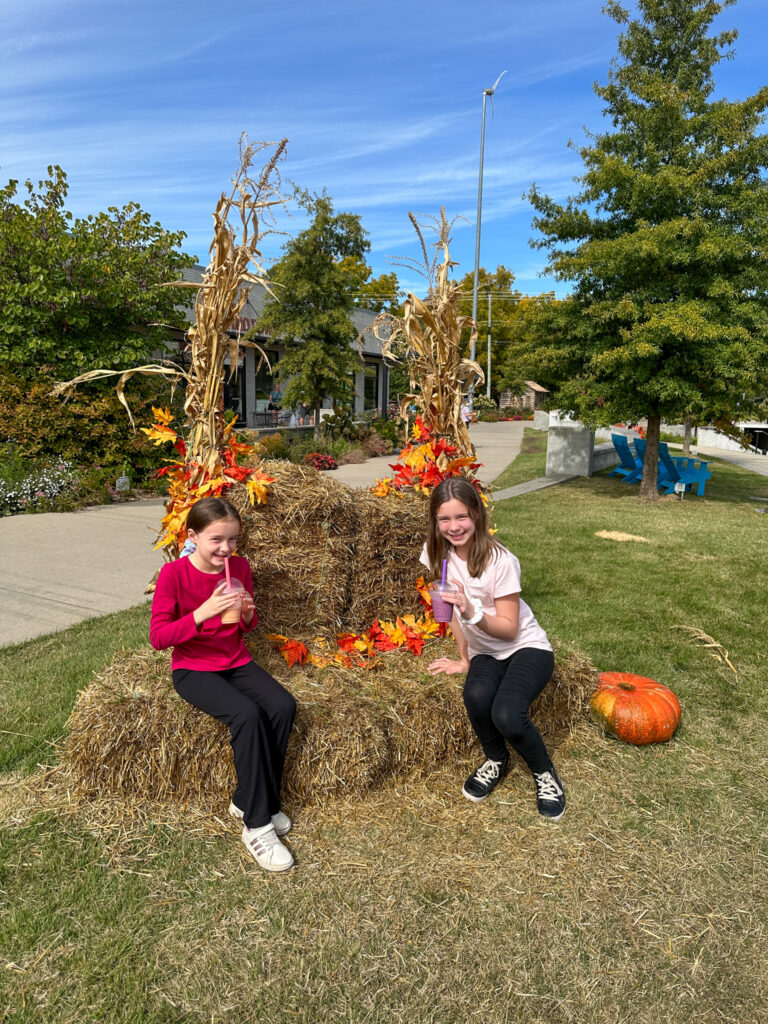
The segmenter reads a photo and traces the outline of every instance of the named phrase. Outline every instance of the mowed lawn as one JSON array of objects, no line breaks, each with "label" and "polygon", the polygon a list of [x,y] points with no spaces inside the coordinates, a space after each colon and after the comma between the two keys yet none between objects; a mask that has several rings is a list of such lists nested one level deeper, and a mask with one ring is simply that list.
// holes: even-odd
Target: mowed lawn
[{"label": "mowed lawn", "polygon": [[[121,820],[118,812],[76,815],[27,791],[38,761],[51,763],[76,691],[121,648],[142,644],[148,618],[146,607],[0,652],[0,745],[4,751],[0,809],[0,1020],[28,1022],[199,1024],[260,1021],[573,1024],[685,1024],[768,1021],[766,782],[768,771],[768,612],[765,589],[768,519],[749,496],[768,496],[768,479],[716,462],[706,496],[641,503],[634,488],[603,476],[562,485],[495,505],[499,536],[522,560],[524,596],[547,631],[586,653],[598,667],[649,675],[673,687],[683,706],[683,724],[669,744],[634,749],[604,735],[587,719],[554,754],[568,793],[568,812],[559,824],[538,819],[531,782],[518,767],[484,805],[471,805],[461,797],[462,775],[449,763],[436,764],[429,777],[405,777],[362,801],[289,809],[296,823],[290,839],[298,866],[286,877],[269,876],[246,858],[235,825],[206,826],[190,807],[189,821]],[[678,625],[700,628],[726,648],[738,675],[690,638]]]}]

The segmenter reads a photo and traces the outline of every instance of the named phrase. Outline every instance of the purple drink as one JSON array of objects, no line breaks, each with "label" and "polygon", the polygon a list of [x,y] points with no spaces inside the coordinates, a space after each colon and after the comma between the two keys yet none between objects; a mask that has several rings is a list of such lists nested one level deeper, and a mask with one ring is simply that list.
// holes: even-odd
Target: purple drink
[{"label": "purple drink", "polygon": [[436,622],[445,623],[449,623],[453,617],[454,605],[441,599],[444,594],[458,594],[458,587],[454,584],[447,582],[444,584],[440,581],[435,581],[430,584],[430,590],[432,601],[433,616]]}]

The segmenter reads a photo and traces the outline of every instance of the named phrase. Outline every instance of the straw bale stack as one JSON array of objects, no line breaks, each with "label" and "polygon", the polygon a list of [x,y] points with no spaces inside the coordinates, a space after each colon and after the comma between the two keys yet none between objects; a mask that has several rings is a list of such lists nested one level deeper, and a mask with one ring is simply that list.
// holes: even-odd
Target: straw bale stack
[{"label": "straw bale stack", "polygon": [[[426,664],[453,644],[450,640],[430,644],[420,659],[400,650],[382,658],[380,667],[368,671],[306,668],[288,670],[275,652],[254,644],[254,658],[287,686],[297,699],[299,711],[289,745],[284,786],[286,806],[322,804],[338,796],[361,796],[405,771],[424,773],[455,764],[458,776],[480,753],[463,709],[460,679],[442,676],[435,679],[426,674]],[[171,686],[169,655],[147,649],[119,653],[107,669],[79,694],[62,754],[68,785],[77,797],[91,799],[117,795],[132,802],[151,800],[218,810],[226,806],[235,784],[228,729],[180,700]],[[552,749],[584,715],[598,675],[589,661],[576,652],[557,650],[555,678],[532,710],[533,717]]]},{"label": "straw bale stack", "polygon": [[427,499],[421,494],[407,492],[379,497],[368,491],[356,491],[355,504],[358,519],[345,625],[351,631],[366,630],[376,618],[390,619],[398,615],[420,611],[420,602],[414,585],[417,578],[426,571],[419,561],[419,553],[426,537],[427,519]]},{"label": "straw bale stack", "polygon": [[376,618],[386,618],[418,610],[419,602],[414,583],[423,570],[417,558],[425,537],[426,499],[416,494],[378,498],[366,490],[354,490],[314,469],[280,460],[264,461],[261,468],[275,479],[266,504],[251,507],[243,491],[235,491],[232,498],[244,521],[238,551],[249,559],[253,572],[256,603],[264,630],[306,640],[319,635],[330,639],[340,632],[366,630]]},{"label": "straw bale stack", "polygon": [[303,639],[318,635],[331,638],[341,630],[344,620],[358,517],[353,493],[349,488],[309,467],[299,466],[283,460],[264,461],[262,469],[275,479],[265,504],[251,507],[243,489],[233,489],[233,501],[241,514],[244,525],[237,551],[248,558],[252,568],[256,603],[264,630]]}]

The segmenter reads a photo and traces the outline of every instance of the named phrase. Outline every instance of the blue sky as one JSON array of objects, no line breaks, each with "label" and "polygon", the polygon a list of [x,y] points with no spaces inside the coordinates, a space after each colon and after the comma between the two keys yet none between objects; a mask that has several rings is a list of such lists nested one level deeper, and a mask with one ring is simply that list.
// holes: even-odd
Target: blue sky
[{"label": "blue sky", "polygon": [[[465,217],[455,226],[452,254],[463,274],[473,267],[482,91],[508,70],[487,110],[481,265],[510,267],[522,292],[568,291],[568,286],[540,276],[546,254],[530,248],[531,208],[522,196],[532,182],[559,200],[572,193],[581,162],[567,140],[584,141],[583,129],[604,130],[600,103],[591,85],[605,81],[619,26],[601,13],[601,0],[500,0],[479,6],[447,0],[388,0],[266,3],[249,0],[237,5],[170,0],[0,0],[4,38],[0,42],[0,178],[43,178],[48,164],[59,163],[69,176],[69,208],[78,216],[135,200],[167,228],[187,232],[186,250],[206,262],[214,204],[236,168],[239,136],[244,129],[252,140],[289,137],[284,175],[310,191],[328,190],[337,208],[359,214],[372,242],[369,262],[377,274],[391,270],[391,258],[419,255],[407,211]],[[718,66],[716,95],[738,100],[755,92],[768,79],[764,0],[742,0],[719,16],[716,26],[739,28],[735,59]],[[265,242],[265,257],[276,258],[282,240],[278,236]],[[279,226],[293,234],[304,222],[283,215]],[[418,279],[396,267],[402,282],[418,289]]]}]

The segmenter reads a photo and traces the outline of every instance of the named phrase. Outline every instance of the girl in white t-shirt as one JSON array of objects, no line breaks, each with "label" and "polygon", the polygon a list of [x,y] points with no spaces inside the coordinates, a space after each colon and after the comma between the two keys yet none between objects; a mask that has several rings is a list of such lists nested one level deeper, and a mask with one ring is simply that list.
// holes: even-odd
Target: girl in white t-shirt
[{"label": "girl in white t-shirt", "polygon": [[448,561],[448,578],[459,587],[457,594],[444,594],[444,600],[455,606],[451,626],[459,651],[459,659],[439,658],[428,666],[429,673],[466,673],[463,702],[487,759],[466,781],[461,792],[473,802],[484,801],[509,769],[508,744],[521,755],[534,776],[539,814],[557,821],[566,810],[563,786],[537,729],[529,717],[529,707],[551,678],[554,662],[551,644],[521,596],[519,559],[490,535],[484,505],[476,489],[463,477],[445,479],[431,494],[429,536],[420,557],[435,579],[441,578],[443,559]]}]

